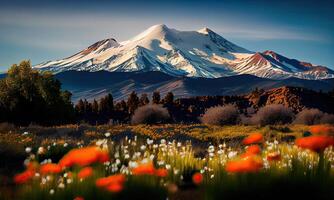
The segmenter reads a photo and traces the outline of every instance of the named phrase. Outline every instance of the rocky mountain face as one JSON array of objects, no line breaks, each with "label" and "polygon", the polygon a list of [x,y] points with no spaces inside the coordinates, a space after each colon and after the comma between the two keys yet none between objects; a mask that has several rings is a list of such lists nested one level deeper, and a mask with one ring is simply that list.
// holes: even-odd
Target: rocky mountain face
[{"label": "rocky mountain face", "polygon": [[297,87],[291,87],[283,86],[285,87],[275,88],[267,91],[261,90],[254,91],[244,97],[249,100],[254,107],[260,107],[271,104],[282,104],[293,109],[295,111],[300,111],[304,108],[317,108],[325,112],[334,113],[334,94],[325,93],[321,91],[315,91],[303,88]]}]

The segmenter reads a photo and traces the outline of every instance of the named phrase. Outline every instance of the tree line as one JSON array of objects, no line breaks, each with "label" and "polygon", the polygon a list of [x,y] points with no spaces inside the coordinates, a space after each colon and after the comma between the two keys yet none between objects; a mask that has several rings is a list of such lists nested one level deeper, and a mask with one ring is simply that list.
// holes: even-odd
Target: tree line
[{"label": "tree line", "polygon": [[118,123],[129,123],[134,112],[140,107],[150,104],[160,104],[169,109],[170,113],[174,111],[174,96],[172,92],[167,93],[167,95],[162,99],[159,91],[154,91],[150,100],[148,94],[141,94],[139,97],[136,92],[132,92],[126,100],[122,100],[118,102],[114,102],[112,94],[108,94],[100,99],[98,100],[94,99],[94,100],[90,102],[85,99],[80,99],[76,104],[74,108],[75,109],[76,117],[77,121],[82,122],[86,122],[92,124]]}]

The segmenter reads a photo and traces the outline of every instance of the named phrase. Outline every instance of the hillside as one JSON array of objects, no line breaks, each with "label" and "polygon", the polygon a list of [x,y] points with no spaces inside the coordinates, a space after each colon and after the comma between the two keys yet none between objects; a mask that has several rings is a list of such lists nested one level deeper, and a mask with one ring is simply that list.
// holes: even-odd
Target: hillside
[{"label": "hillside", "polygon": [[62,82],[62,87],[72,92],[73,96],[72,101],[76,102],[79,98],[85,98],[90,100],[99,98],[111,92],[116,100],[126,99],[131,92],[134,91],[139,94],[144,93],[150,94],[157,89],[163,96],[172,91],[177,98],[183,97],[200,96],[235,95],[247,94],[256,88],[267,90],[284,86],[303,87],[316,91],[321,90],[325,92],[334,89],[334,82],[332,79],[324,80],[307,80],[295,78],[290,78],[282,80],[275,80],[257,77],[250,75],[240,75],[213,79],[207,78],[177,77],[172,76],[159,72],[146,72],[142,73],[134,72],[108,72],[104,71],[94,72],[87,72],[69,71],[56,74],[56,78]]}]

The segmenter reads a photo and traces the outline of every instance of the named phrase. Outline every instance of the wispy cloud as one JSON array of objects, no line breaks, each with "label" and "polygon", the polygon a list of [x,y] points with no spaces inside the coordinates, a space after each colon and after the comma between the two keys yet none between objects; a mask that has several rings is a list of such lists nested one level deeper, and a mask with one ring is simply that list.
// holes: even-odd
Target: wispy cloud
[{"label": "wispy cloud", "polygon": [[[165,19],[162,17],[153,19],[144,16],[139,20],[133,17],[108,14],[90,13],[61,13],[43,12],[45,13],[29,12],[13,13],[4,11],[0,13],[0,26],[5,27],[14,27],[22,33],[0,33],[1,39],[9,41],[29,45],[33,47],[65,49],[72,49],[82,47],[83,44],[88,45],[87,41],[91,42],[108,37],[113,37],[120,41],[125,40],[137,34],[147,27],[156,23],[166,23],[172,26],[184,28],[185,23],[187,28],[195,30],[199,28],[197,24],[205,24],[205,21],[198,19],[196,21],[188,19],[180,19],[177,21],[174,19]],[[244,24],[237,26],[235,21],[222,21],[222,24],[213,24],[210,28],[220,34],[229,36],[231,38],[240,38],[252,40],[273,40],[277,39],[296,40],[307,40],[323,42],[331,39],[325,36],[314,35],[302,30],[294,30],[290,27],[267,26],[263,27],[259,26],[255,27]],[[29,39],[21,36],[27,32],[30,33]],[[39,32],[39,34],[31,34],[31,32]]]}]

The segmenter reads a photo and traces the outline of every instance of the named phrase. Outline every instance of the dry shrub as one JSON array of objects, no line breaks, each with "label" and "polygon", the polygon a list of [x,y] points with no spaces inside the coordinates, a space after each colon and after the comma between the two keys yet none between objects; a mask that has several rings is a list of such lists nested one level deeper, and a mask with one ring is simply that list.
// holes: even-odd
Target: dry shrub
[{"label": "dry shrub", "polygon": [[259,109],[257,113],[252,116],[251,120],[253,124],[261,125],[261,126],[265,125],[269,125],[286,124],[291,123],[294,118],[294,114],[291,109],[279,104],[273,104],[271,105],[267,105]]},{"label": "dry shrub", "polygon": [[15,131],[16,129],[16,128],[13,124],[5,122],[1,122],[3,123],[0,123],[0,133],[7,133],[11,131]]},{"label": "dry shrub", "polygon": [[253,124],[252,119],[252,117],[251,116],[247,116],[243,114],[240,115],[240,120],[241,124],[246,125],[252,125]]},{"label": "dry shrub", "polygon": [[229,105],[222,106],[218,106],[209,108],[205,113],[201,119],[201,122],[205,124],[222,125],[231,125],[239,123],[240,121],[239,111],[238,111],[237,107],[231,104],[227,104]]},{"label": "dry shrub", "polygon": [[320,109],[316,109],[312,108],[314,109],[304,109],[296,115],[296,119],[295,119],[294,123],[299,124],[311,125],[318,124],[334,124],[334,115],[332,114],[325,113],[319,110]]},{"label": "dry shrub", "polygon": [[318,109],[304,109],[296,115],[296,118],[294,122],[296,124],[303,124],[307,125],[320,124],[321,120],[324,115],[324,113]]},{"label": "dry shrub", "polygon": [[167,122],[170,118],[170,116],[167,109],[162,107],[161,105],[153,104],[149,104],[144,106],[143,106],[136,109],[132,117],[131,122],[133,124],[152,124],[163,123]]},{"label": "dry shrub", "polygon": [[330,114],[324,113],[324,115],[321,119],[321,123],[324,124],[334,124],[334,115],[332,114]]}]

